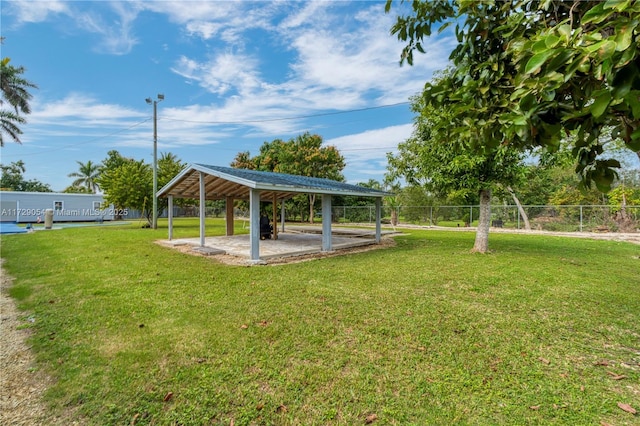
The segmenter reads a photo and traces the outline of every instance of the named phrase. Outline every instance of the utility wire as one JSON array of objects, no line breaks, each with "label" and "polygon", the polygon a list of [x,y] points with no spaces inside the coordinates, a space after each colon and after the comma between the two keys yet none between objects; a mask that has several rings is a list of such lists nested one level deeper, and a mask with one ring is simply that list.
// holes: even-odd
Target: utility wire
[{"label": "utility wire", "polygon": [[182,122],[206,124],[236,124],[259,123],[292,120],[327,116],[344,114],[392,107],[410,104],[407,100],[399,103],[383,105],[358,109],[321,113],[306,115],[286,117],[265,119],[230,121],[202,121],[178,119],[164,116],[160,117],[164,120]]},{"label": "utility wire", "polygon": [[[407,101],[396,103],[370,107],[340,111],[322,113],[278,118],[255,120],[227,121],[207,121],[185,120],[166,117],[157,117],[160,119],[170,121],[206,124],[238,124],[259,123],[281,121],[328,116],[345,114],[379,109],[411,104]],[[27,154],[29,157],[58,151],[78,146],[87,144],[125,132],[150,121],[153,118],[149,118],[125,128],[103,135],[73,144],[69,144],[62,146],[46,150],[42,150],[32,153]],[[387,149],[385,148],[363,148],[359,149],[345,149],[342,151],[368,150]],[[24,153],[20,155],[5,155],[5,157],[23,157]]]}]

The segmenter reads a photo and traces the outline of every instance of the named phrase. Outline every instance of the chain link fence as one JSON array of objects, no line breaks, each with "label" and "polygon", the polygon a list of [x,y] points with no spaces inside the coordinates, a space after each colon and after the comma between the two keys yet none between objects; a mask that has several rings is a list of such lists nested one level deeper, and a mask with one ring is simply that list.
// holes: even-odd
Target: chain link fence
[{"label": "chain link fence", "polygon": [[[523,207],[531,229],[561,232],[640,232],[640,206],[615,206],[593,205],[530,205]],[[479,215],[479,206],[403,206],[396,209],[399,223],[432,226],[444,226],[455,227],[476,226]],[[375,206],[334,206],[332,210],[333,222],[348,223],[375,223]],[[518,229],[526,229],[526,220],[515,205],[496,205],[491,207],[491,226]],[[392,208],[383,207],[382,215],[384,223],[390,223]]]},{"label": "chain link fence", "polygon": [[[640,232],[640,206],[574,205],[527,205],[523,207],[531,229],[560,232]],[[428,226],[463,227],[476,226],[479,218],[479,206],[468,206],[404,206],[395,208],[399,224],[408,224]],[[337,223],[375,223],[376,214],[374,206],[332,206],[332,222]],[[526,220],[515,205],[493,205],[491,209],[491,224],[495,227],[518,229],[526,229]],[[174,206],[174,217],[199,217],[199,208],[191,206],[186,208]],[[224,217],[224,210],[219,208],[206,207],[206,217]],[[391,224],[392,207],[382,207],[383,224]],[[234,218],[249,220],[249,211],[242,209],[234,208]],[[135,219],[141,216],[138,211],[130,211],[127,219]],[[317,214],[316,220],[321,221],[321,215]],[[166,217],[168,212],[164,211],[161,217]]]}]

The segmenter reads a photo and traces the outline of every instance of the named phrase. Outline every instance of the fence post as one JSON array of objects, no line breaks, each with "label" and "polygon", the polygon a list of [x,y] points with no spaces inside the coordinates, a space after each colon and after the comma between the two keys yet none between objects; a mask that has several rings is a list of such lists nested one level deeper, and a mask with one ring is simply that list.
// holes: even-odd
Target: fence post
[{"label": "fence post", "polygon": [[433,226],[433,206],[430,206],[430,226]]},{"label": "fence post", "polygon": [[517,208],[516,206],[517,216],[517,228],[519,231],[520,227],[520,212]]},{"label": "fence post", "polygon": [[579,228],[581,233],[583,229],[583,207],[584,206],[580,205],[580,223]]},{"label": "fence post", "polygon": [[470,206],[470,215],[469,226],[472,226],[473,218],[473,206]]}]

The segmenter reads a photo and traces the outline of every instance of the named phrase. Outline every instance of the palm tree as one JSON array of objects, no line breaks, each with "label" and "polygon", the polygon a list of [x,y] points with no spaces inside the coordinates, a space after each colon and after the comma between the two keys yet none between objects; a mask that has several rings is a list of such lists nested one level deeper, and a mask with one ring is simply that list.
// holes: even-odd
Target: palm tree
[{"label": "palm tree", "polygon": [[78,160],[79,170],[76,172],[70,173],[68,177],[76,178],[71,185],[73,187],[85,187],[93,193],[95,193],[99,187],[96,181],[101,171],[101,166],[89,160],[85,164]]},{"label": "palm tree", "polygon": [[0,110],[0,146],[4,146],[4,141],[3,134],[5,133],[17,143],[21,143],[19,136],[22,132],[19,126],[27,121],[19,114],[29,114],[31,111],[29,103],[32,97],[28,90],[30,88],[38,88],[35,84],[22,77],[25,70],[24,66],[16,67],[9,65],[10,58],[3,58],[0,62],[0,89],[2,93],[0,100],[0,106],[4,106],[5,102],[12,107],[12,110],[4,109]]}]

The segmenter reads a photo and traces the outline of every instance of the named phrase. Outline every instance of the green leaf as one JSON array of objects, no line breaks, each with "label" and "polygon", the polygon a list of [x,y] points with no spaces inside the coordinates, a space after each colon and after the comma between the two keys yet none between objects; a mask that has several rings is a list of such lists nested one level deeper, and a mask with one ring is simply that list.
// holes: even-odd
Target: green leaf
[{"label": "green leaf", "polygon": [[633,31],[632,31],[626,26],[619,29],[616,35],[615,41],[616,45],[616,51],[623,51],[630,47],[632,40]]},{"label": "green leaf", "polygon": [[617,46],[616,42],[615,42],[611,40],[605,40],[602,45],[598,50],[598,55],[601,61],[610,58],[615,53]]},{"label": "green leaf", "polygon": [[577,53],[576,51],[568,49],[562,49],[559,54],[550,61],[547,66],[547,71],[556,71],[561,67],[567,64]]},{"label": "green leaf", "polygon": [[593,22],[594,23],[599,23],[605,20],[609,14],[609,13],[604,12],[604,3],[598,3],[598,4],[585,13],[581,21],[582,25]]},{"label": "green leaf", "polygon": [[624,143],[632,150],[637,152],[640,151],[640,128],[632,132],[629,140]]},{"label": "green leaf", "polygon": [[605,193],[611,190],[611,187],[614,181],[618,174],[603,162],[599,161],[596,165],[596,169],[593,175],[593,181],[595,182],[596,186],[601,192]]},{"label": "green leaf", "polygon": [[531,49],[535,54],[537,54],[545,51],[549,49],[544,38],[534,43]]},{"label": "green leaf", "polygon": [[554,48],[557,46],[561,39],[560,37],[555,35],[556,34],[549,34],[549,35],[545,37],[544,41],[545,41],[546,48]]},{"label": "green leaf", "polygon": [[596,118],[597,118],[603,115],[610,103],[611,99],[611,94],[608,90],[599,96],[598,96],[590,108],[591,114]]},{"label": "green leaf", "polygon": [[633,92],[631,92],[624,97],[624,100],[627,106],[631,109],[633,119],[640,120],[640,94],[636,91]]},{"label": "green leaf", "polygon": [[529,115],[531,110],[534,109],[537,104],[536,97],[532,94],[527,94],[526,96],[522,97],[519,103],[519,106],[525,115]]},{"label": "green leaf", "polygon": [[571,37],[572,30],[570,26],[566,24],[561,24],[557,29],[558,33],[568,41]]},{"label": "green leaf", "polygon": [[537,73],[545,62],[553,55],[557,52],[554,48],[549,50],[543,51],[531,57],[527,63],[525,67],[525,73],[528,74]]},{"label": "green leaf", "polygon": [[630,0],[607,0],[604,4],[603,9],[607,10],[608,9],[613,9],[617,11],[617,12],[621,12],[625,10],[629,5],[630,4]]},{"label": "green leaf", "polygon": [[546,101],[550,102],[550,101],[554,100],[556,93],[556,91],[554,90],[544,90],[542,94],[542,98]]}]

